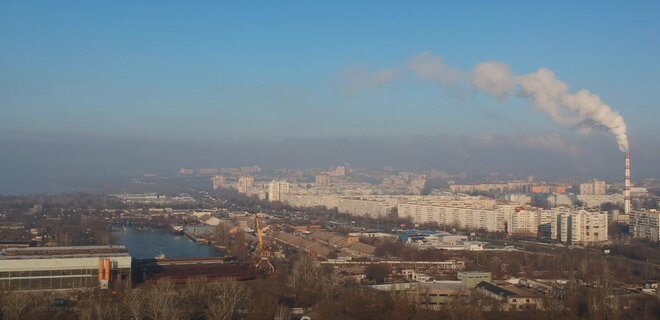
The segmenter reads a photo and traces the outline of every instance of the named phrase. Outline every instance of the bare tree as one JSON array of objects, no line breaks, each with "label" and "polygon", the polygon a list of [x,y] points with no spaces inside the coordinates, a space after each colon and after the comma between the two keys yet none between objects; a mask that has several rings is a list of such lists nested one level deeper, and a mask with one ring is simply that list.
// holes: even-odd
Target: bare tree
[{"label": "bare tree", "polygon": [[209,289],[209,280],[203,277],[196,277],[188,280],[183,290],[183,296],[186,296],[185,302],[188,307],[188,318],[203,318],[208,308],[210,298]]},{"label": "bare tree", "polygon": [[141,320],[145,318],[147,314],[145,303],[147,299],[145,289],[140,288],[136,288],[132,289],[129,286],[123,293],[121,303],[124,312],[128,319],[135,320]]},{"label": "bare tree", "polygon": [[207,311],[207,318],[214,320],[228,320],[233,319],[239,308],[245,305],[250,296],[250,292],[248,288],[240,282],[232,281],[217,281],[209,284],[209,305]]},{"label": "bare tree", "polygon": [[121,309],[117,303],[114,303],[97,290],[93,290],[83,295],[84,297],[79,304],[79,319],[86,320],[118,320],[123,319]]},{"label": "bare tree", "polygon": [[289,320],[291,316],[290,308],[284,305],[280,304],[279,304],[276,310],[275,320]]},{"label": "bare tree", "polygon": [[18,320],[23,318],[27,313],[29,309],[30,305],[30,297],[26,294],[19,293],[15,292],[12,292],[5,295],[2,300],[2,319],[13,320]]},{"label": "bare tree", "polygon": [[170,320],[179,319],[179,316],[182,310],[179,308],[178,304],[179,300],[177,292],[172,281],[168,279],[162,279],[147,288],[146,301],[146,305],[150,318],[154,320]]}]

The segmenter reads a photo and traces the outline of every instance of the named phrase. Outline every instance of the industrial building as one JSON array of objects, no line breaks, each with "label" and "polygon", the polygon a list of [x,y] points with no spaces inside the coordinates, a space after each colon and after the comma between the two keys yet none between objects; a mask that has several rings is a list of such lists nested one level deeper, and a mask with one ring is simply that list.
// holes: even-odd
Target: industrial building
[{"label": "industrial building", "polygon": [[524,289],[520,286],[514,286],[508,283],[500,284],[494,284],[490,282],[482,281],[476,285],[477,291],[485,295],[501,302],[500,307],[501,311],[512,311],[535,310],[543,310],[543,305],[542,298],[539,294]]},{"label": "industrial building", "polygon": [[23,290],[77,289],[99,287],[118,286],[131,281],[131,258],[125,246],[82,246],[78,247],[44,247],[8,248],[0,252],[0,291]]},{"label": "industrial building", "polygon": [[465,285],[462,281],[437,281],[435,282],[415,282],[373,285],[367,287],[370,289],[385,292],[390,292],[402,294],[406,294],[410,299],[420,301],[420,307],[433,310],[439,310],[452,299],[462,296],[466,296],[468,291]]},{"label": "industrial building", "polygon": [[153,282],[161,279],[166,278],[177,284],[184,284],[194,278],[201,278],[210,280],[217,279],[248,280],[256,278],[257,274],[250,264],[244,263],[240,263],[233,257],[210,258],[163,259],[143,259],[135,261],[135,282]]}]

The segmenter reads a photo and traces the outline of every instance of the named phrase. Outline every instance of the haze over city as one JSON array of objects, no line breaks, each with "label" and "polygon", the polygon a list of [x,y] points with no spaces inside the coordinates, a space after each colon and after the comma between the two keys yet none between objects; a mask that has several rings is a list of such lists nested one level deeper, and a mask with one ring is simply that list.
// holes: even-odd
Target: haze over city
[{"label": "haze over city", "polygon": [[24,1],[0,0],[0,319],[111,320],[540,320],[647,320],[660,319],[660,109],[660,1],[291,1],[265,2],[195,1]]},{"label": "haze over city", "polygon": [[480,88],[473,78],[475,68],[484,62],[507,63],[513,75],[533,74],[545,67],[568,86],[566,94],[573,95],[584,89],[599,97],[626,121],[637,179],[658,177],[659,143],[656,126],[659,76],[658,5],[652,1],[624,3],[490,3],[468,4],[426,3],[413,6],[401,3],[282,3],[275,7],[251,4],[201,2],[194,5],[174,2],[162,3],[93,4],[81,2],[32,4],[15,0],[0,4],[3,49],[0,53],[0,149],[0,193],[68,192],[100,185],[111,176],[173,172],[180,167],[214,167],[258,164],[265,168],[318,167],[347,163],[358,167],[475,171],[559,179],[569,177],[621,179],[621,158],[615,137],[591,118],[576,124],[542,110],[522,87],[509,83],[494,89]]}]

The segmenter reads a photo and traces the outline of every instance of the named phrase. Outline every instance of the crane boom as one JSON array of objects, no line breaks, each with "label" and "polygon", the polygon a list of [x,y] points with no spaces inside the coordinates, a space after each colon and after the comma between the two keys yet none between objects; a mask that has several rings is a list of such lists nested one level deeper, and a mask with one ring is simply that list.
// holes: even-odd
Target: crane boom
[{"label": "crane boom", "polygon": [[258,246],[257,250],[258,258],[255,268],[267,274],[274,272],[274,267],[270,260],[271,253],[265,246],[263,236],[263,232],[258,214],[255,214],[255,225],[256,233],[258,240]]}]

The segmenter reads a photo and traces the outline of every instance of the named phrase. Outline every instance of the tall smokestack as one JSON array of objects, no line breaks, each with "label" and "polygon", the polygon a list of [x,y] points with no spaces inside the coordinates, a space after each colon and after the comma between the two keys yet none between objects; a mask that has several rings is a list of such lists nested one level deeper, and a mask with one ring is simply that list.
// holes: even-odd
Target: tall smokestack
[{"label": "tall smokestack", "polygon": [[630,164],[630,154],[626,152],[625,159],[625,166],[624,189],[624,213],[626,214],[630,214],[631,208],[631,187]]}]

